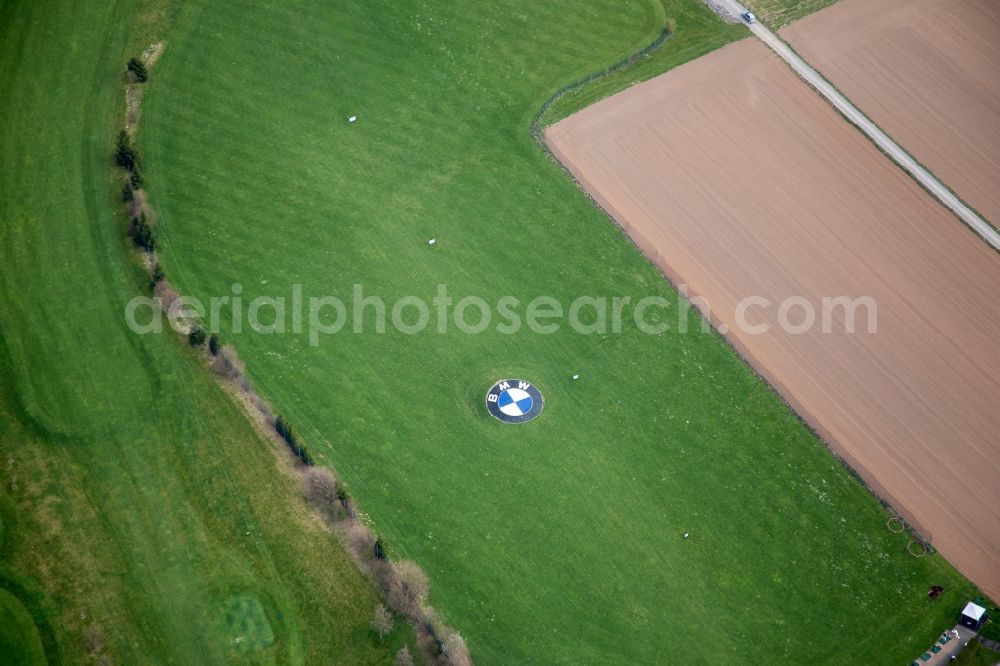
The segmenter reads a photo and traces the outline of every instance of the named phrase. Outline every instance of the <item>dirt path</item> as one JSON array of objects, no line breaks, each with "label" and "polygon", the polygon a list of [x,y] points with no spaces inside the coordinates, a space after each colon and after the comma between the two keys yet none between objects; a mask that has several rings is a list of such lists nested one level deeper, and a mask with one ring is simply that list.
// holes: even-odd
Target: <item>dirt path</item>
[{"label": "dirt path", "polygon": [[[594,105],[550,128],[546,136],[554,152],[668,276],[711,303],[713,323],[727,328],[727,337],[831,445],[965,574],[995,597],[1000,596],[1000,320],[1000,257],[892,163],[756,40],[744,40]],[[862,313],[855,335],[844,333],[844,316],[834,316],[829,335],[816,326],[804,335],[782,330],[778,305],[790,296],[803,297],[819,311],[822,297],[872,297],[877,304],[877,334],[867,334]],[[736,304],[750,295],[770,299],[772,306],[749,309],[747,322],[772,327],[765,336],[740,330]]]}]

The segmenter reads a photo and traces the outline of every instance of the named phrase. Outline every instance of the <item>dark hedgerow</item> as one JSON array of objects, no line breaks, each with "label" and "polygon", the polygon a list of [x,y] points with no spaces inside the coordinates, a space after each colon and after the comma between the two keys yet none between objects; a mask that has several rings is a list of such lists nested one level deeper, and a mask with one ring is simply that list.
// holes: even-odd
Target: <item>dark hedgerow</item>
[{"label": "dark hedgerow", "polygon": [[148,252],[152,252],[155,247],[155,241],[152,230],[146,218],[145,214],[141,214],[138,219],[133,220],[131,227],[131,236],[136,245],[142,248]]},{"label": "dark hedgerow", "polygon": [[314,462],[310,455],[303,445],[298,441],[291,425],[286,421],[282,415],[279,415],[275,422],[275,429],[278,434],[286,443],[292,452],[301,462],[307,466],[313,466]]},{"label": "dark hedgerow", "polygon": [[144,183],[138,163],[137,162],[129,172],[129,181],[133,189],[137,190],[142,188]]},{"label": "dark hedgerow", "polygon": [[155,288],[158,283],[162,281],[165,277],[163,270],[159,263],[157,261],[153,266],[150,276],[150,289]]},{"label": "dark hedgerow", "polygon": [[286,442],[293,443],[294,441],[294,434],[291,425],[287,423],[282,415],[279,415],[276,420],[275,425],[275,430]]},{"label": "dark hedgerow", "polygon": [[336,497],[345,511],[349,509],[350,499],[350,495],[343,483],[338,483],[336,490]]},{"label": "dark hedgerow", "polygon": [[116,140],[115,159],[117,164],[127,170],[132,171],[138,167],[139,161],[138,153],[128,132],[124,129],[119,132]]},{"label": "dark hedgerow", "polygon": [[148,72],[143,62],[133,56],[128,62],[127,67],[127,71],[132,74],[136,81],[141,83],[148,81]]},{"label": "dark hedgerow", "polygon": [[[125,187],[131,186],[130,190],[138,190],[142,188],[143,182],[140,157],[132,139],[128,132],[122,129],[117,136],[114,156],[117,164],[128,172],[129,182]],[[129,201],[134,194],[123,191],[123,199]]]}]

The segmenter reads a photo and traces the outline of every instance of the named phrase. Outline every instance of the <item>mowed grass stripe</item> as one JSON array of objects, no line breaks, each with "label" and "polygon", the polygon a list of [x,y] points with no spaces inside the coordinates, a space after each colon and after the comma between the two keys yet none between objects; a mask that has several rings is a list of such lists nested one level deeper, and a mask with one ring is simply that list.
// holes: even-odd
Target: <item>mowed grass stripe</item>
[{"label": "mowed grass stripe", "polygon": [[[314,350],[305,335],[222,334],[248,362],[255,385],[290,418],[319,457],[338,466],[396,557],[414,557],[432,575],[434,605],[467,636],[480,663],[588,663],[610,661],[707,663],[820,660],[849,642],[860,650],[904,661],[946,623],[969,586],[939,557],[911,558],[905,537],[885,530],[886,513],[719,338],[702,333],[693,313],[691,331],[650,338],[629,326],[619,335],[535,334],[339,334]],[[651,42],[668,18],[677,31],[634,75],[646,77],[746,33],[719,24],[699,1],[634,2],[454,3],[439,7],[357,2],[300,11],[227,4],[185,9],[149,94],[140,144],[149,162],[150,187],[161,214],[167,271],[184,292],[208,299],[241,282],[245,304],[258,295],[289,296],[292,283],[303,283],[307,295],[349,295],[355,282],[391,303],[407,294],[429,299],[443,282],[455,298],[551,295],[567,304],[580,295],[667,297],[671,324],[682,306],[662,278],[531,140],[529,121],[554,90]],[[502,427],[486,413],[482,397],[493,380],[520,375],[540,385],[547,399],[543,416],[525,427]],[[231,102],[215,90],[221,80],[246,86],[254,104]],[[948,597],[931,607],[924,596],[933,581],[945,585]],[[227,125],[215,134],[183,120],[202,117]],[[255,14],[252,49],[240,14]]]},{"label": "mowed grass stripe", "polygon": [[[402,625],[382,644],[367,630],[377,595],[330,534],[322,529],[300,501],[298,484],[249,425],[241,408],[225,396],[183,341],[170,337],[140,338],[127,329],[122,312],[130,298],[146,293],[148,279],[128,252],[120,210],[120,174],[112,172],[110,152],[123,113],[121,77],[126,59],[147,47],[151,34],[128,34],[147,12],[170,13],[170,3],[50,3],[0,4],[5,40],[0,43],[0,86],[10,93],[0,100],[0,277],[0,503],[3,522],[0,588],[14,594],[40,632],[47,661],[84,664],[106,656],[116,663],[387,663],[413,633]],[[36,638],[21,614],[12,646],[5,626],[0,660],[29,661],[36,654]],[[244,635],[238,613],[244,613],[254,635]]]},{"label": "mowed grass stripe", "polygon": [[[103,432],[107,421],[118,420],[126,424],[134,419],[133,402],[142,399],[144,388],[119,381],[115,367],[128,364],[141,375],[141,363],[128,351],[117,311],[113,310],[97,256],[74,256],[76,248],[92,243],[88,225],[65,225],[66,217],[74,212],[66,207],[62,196],[82,200],[86,195],[76,171],[87,157],[83,152],[89,145],[85,110],[69,107],[60,123],[50,123],[45,113],[30,113],[7,119],[8,128],[0,149],[11,194],[0,200],[0,215],[5,222],[0,229],[0,244],[6,248],[22,247],[22,252],[4,252],[4,270],[0,272],[0,294],[7,307],[0,309],[0,321],[9,348],[26,362],[15,369],[22,383],[20,398],[31,417],[50,430],[65,433]],[[46,109],[52,104],[53,91],[63,89],[74,76],[88,78],[97,64],[91,53],[79,53],[75,72],[67,68],[39,69],[29,64],[36,60],[71,57],[79,42],[57,45],[27,39],[20,52],[4,49],[3,73],[4,89],[24,91],[17,100],[22,109]],[[63,270],[71,266],[83,288],[72,298],[61,299],[58,307],[44,307],[63,295],[67,286],[41,280],[33,290],[19,289],[17,280],[36,275],[52,264]],[[12,6],[9,12],[14,27],[27,33],[45,20],[34,17],[45,12],[40,8],[15,13]],[[95,350],[95,356],[58,355],[59,341],[70,335]],[[115,362],[95,363],[110,340],[124,350]],[[79,387],[108,388],[105,400],[88,393],[79,394]],[[82,327],[77,323],[97,313],[95,326]],[[31,375],[51,376],[50,382],[31,382]],[[49,180],[39,183],[34,176],[44,169]],[[71,13],[63,19],[67,24],[78,18]]]},{"label": "mowed grass stripe", "polygon": [[0,652],[8,662],[30,666],[46,664],[44,648],[36,626],[30,615],[18,598],[0,587]]}]

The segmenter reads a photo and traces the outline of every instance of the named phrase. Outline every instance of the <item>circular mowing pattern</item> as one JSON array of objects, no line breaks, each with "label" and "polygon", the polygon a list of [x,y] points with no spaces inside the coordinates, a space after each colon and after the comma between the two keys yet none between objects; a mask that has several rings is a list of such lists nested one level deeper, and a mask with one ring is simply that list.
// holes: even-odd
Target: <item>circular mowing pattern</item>
[{"label": "circular mowing pattern", "polygon": [[487,393],[486,402],[489,412],[496,418],[506,423],[523,423],[534,419],[541,413],[544,401],[542,396],[538,389],[526,381],[518,379],[509,379],[496,382]]}]

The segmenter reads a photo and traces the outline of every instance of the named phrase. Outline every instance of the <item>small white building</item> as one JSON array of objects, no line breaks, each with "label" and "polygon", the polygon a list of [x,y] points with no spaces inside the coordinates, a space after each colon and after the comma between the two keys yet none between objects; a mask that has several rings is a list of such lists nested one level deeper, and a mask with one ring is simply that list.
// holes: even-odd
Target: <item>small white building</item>
[{"label": "small white building", "polygon": [[960,622],[962,625],[974,630],[978,631],[987,620],[988,618],[986,609],[970,601],[963,610]]}]

